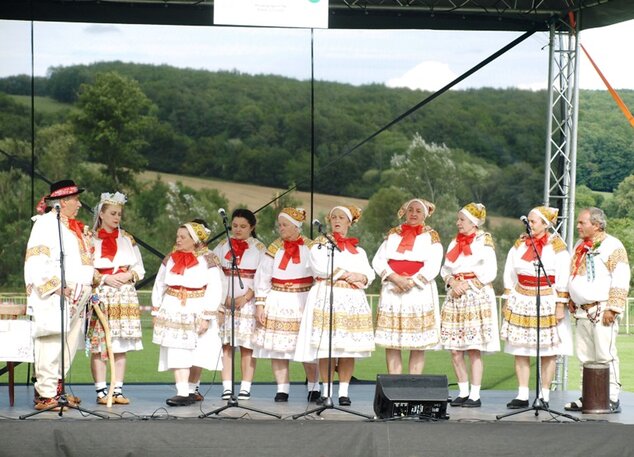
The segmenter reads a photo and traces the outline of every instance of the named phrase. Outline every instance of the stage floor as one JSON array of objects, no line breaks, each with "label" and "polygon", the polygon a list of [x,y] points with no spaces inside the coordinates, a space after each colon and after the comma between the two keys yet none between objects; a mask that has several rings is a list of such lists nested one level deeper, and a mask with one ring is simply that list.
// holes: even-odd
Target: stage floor
[{"label": "stage floor", "polygon": [[[124,390],[132,402],[128,405],[114,405],[111,409],[96,404],[94,387],[90,385],[69,385],[66,390],[82,399],[81,407],[102,413],[114,419],[195,418],[204,413],[208,413],[224,406],[228,403],[220,399],[222,386],[203,384],[200,391],[205,395],[205,401],[184,407],[169,407],[164,400],[176,394],[173,385],[126,384]],[[293,416],[317,408],[315,404],[306,402],[306,390],[304,385],[292,385],[288,403],[274,403],[273,398],[277,389],[271,384],[255,384],[251,389],[252,399],[239,402],[239,407],[228,408],[215,417],[239,418],[259,420],[272,418],[267,415],[243,409],[242,406],[276,414],[289,421]],[[496,416],[512,412],[504,406],[515,396],[516,392],[506,391],[482,391],[482,408],[447,407],[450,422],[496,421]],[[15,406],[9,407],[8,386],[0,384],[0,419],[17,419],[22,415],[33,412],[33,386],[15,385]],[[634,393],[622,392],[621,397],[621,414],[598,414],[566,413],[585,421],[598,421],[625,424],[634,424]],[[352,405],[343,409],[357,412],[374,418],[373,404],[375,384],[351,384],[350,391]],[[299,420],[341,420],[364,421],[363,417],[329,408],[320,415],[312,414]],[[541,410],[537,416],[533,410],[502,419],[502,421],[527,422],[554,421],[557,416]],[[577,399],[580,395],[578,391],[551,391],[550,406],[552,410],[563,412],[564,403]],[[90,420],[99,418],[69,409],[63,413],[63,418]],[[54,419],[60,416],[55,412],[45,412],[31,419]],[[457,396],[457,391],[450,389],[450,396]],[[333,404],[338,405],[336,396]]]}]

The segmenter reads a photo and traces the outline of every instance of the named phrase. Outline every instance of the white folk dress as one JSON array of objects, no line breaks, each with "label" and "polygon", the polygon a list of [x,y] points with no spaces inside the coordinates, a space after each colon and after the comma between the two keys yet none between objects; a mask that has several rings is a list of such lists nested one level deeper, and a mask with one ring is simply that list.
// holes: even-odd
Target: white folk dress
[{"label": "white folk dress", "polygon": [[[509,251],[504,272],[504,292],[503,297],[506,301],[500,335],[505,344],[505,352],[521,356],[536,356],[537,338],[537,309],[536,304],[537,286],[535,265],[533,261],[526,261],[522,257],[528,249],[533,249],[520,238]],[[540,356],[571,355],[573,350],[570,317],[566,306],[564,318],[558,324],[555,314],[556,303],[561,302],[565,304],[568,302],[568,283],[570,268],[570,256],[563,241],[558,235],[548,234],[549,239],[543,248],[541,256],[544,266],[553,287],[549,287],[542,274],[542,282],[540,286]]]},{"label": "white folk dress", "polygon": [[[266,251],[266,247],[257,239],[251,237],[246,240],[248,246],[239,258],[237,264],[244,288],[240,288],[240,280],[236,274],[233,281],[236,298],[244,296],[250,288],[255,293],[254,277],[258,267]],[[235,334],[234,339],[235,345],[253,350],[253,339],[256,325],[255,316],[255,294],[252,299],[243,305],[243,307],[235,312],[234,321]],[[222,302],[225,303],[226,297],[230,297],[232,292],[231,279],[231,256],[230,245],[226,239],[218,244],[213,252],[219,259],[226,278],[227,290]],[[220,336],[223,344],[231,344],[231,310],[221,305],[219,312],[223,314],[220,326]]]},{"label": "white folk dress", "polygon": [[[145,271],[140,251],[133,237],[119,228],[116,240],[117,247],[115,256],[112,260],[102,255],[102,240],[96,236],[94,240],[95,250],[94,254],[95,278],[96,287],[95,292],[99,298],[99,305],[107,319],[110,332],[113,353],[124,353],[130,351],[138,351],[143,349],[139,302],[134,284],[144,277]],[[87,337],[92,353],[100,353],[103,359],[107,357],[104,329],[94,313],[91,316]],[[104,282],[107,275],[121,272],[133,272],[133,281],[118,288],[108,286]]]},{"label": "white folk dress", "polygon": [[[486,352],[498,352],[500,348],[496,297],[492,284],[497,274],[497,263],[493,241],[489,233],[478,230],[470,245],[471,255],[466,255],[461,252],[454,262],[445,257],[445,262],[441,270],[441,276],[447,284],[451,278],[463,279],[467,281],[469,288],[461,297],[455,298],[451,297],[449,289],[444,303],[441,310],[441,342],[444,349],[453,350],[478,350]],[[447,252],[451,251],[457,245],[454,238],[448,246]]]},{"label": "white folk dress", "polygon": [[[153,335],[153,343],[160,344],[159,371],[165,371],[169,369],[199,367],[211,370],[220,370],[222,366],[221,353],[222,347],[218,332],[216,314],[223,296],[223,286],[224,276],[213,253],[206,250],[196,254],[197,264],[188,268],[181,275],[173,272],[174,261],[171,256],[164,260],[157,275],[152,293],[152,314],[155,319]],[[209,329],[201,335],[196,334],[201,319],[210,320]]]},{"label": "white folk dress", "polygon": [[295,355],[298,334],[307,296],[313,282],[313,278],[309,263],[309,248],[312,241],[302,235],[303,244],[299,246],[299,253],[298,264],[292,260],[288,261],[285,269],[280,268],[284,255],[284,242],[280,239],[273,242],[267,249],[266,254],[262,260],[255,276],[256,305],[264,304],[265,321],[264,325],[257,325],[254,340],[254,349],[253,356],[257,358],[280,359],[292,360]]},{"label": "white folk dress", "polygon": [[[396,227],[389,232],[387,237],[378,250],[372,262],[373,267],[383,280],[377,316],[377,324],[375,334],[375,343],[387,348],[420,350],[429,349],[439,349],[440,333],[440,319],[438,290],[434,280],[440,271],[443,255],[443,251],[438,234],[429,227],[424,227],[422,233],[416,236],[412,249],[399,252],[398,248],[402,240],[401,227]],[[406,293],[396,293],[394,284],[386,279],[393,272],[398,268],[404,276],[409,276],[416,285]],[[404,265],[414,266],[413,274],[408,274],[400,268]]]},{"label": "white folk dress", "polygon": [[[366,289],[376,277],[364,250],[357,246],[356,253],[343,249],[334,253],[334,270],[332,344],[332,358],[359,358],[370,357],[375,348],[372,321],[372,312],[364,289],[360,289],[338,278],[346,272],[363,274],[367,279]],[[300,329],[295,360],[305,362],[328,358],[329,350],[330,304],[330,250],[327,246],[328,242],[325,237],[320,236],[314,242],[310,250],[310,262],[316,281],[309,294]]]}]

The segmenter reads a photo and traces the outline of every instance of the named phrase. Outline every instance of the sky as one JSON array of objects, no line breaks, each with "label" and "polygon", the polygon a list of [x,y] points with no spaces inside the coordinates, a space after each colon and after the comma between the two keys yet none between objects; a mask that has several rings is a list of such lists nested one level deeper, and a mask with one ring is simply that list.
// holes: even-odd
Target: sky
[{"label": "sky", "polygon": [[[50,67],[117,60],[136,63],[165,64],[182,68],[217,70],[234,70],[250,74],[275,74],[303,80],[310,79],[310,30],[231,27],[206,27],[34,22],[35,75],[44,77]],[[479,32],[412,30],[336,30],[314,30],[314,73],[316,79],[359,85],[373,83],[435,91],[519,36],[522,32]],[[480,87],[542,89],[547,88],[548,56],[548,33],[541,32],[532,36],[456,87],[463,89]],[[634,89],[634,63],[629,46],[634,37],[634,20],[610,26],[582,31],[580,40],[613,86],[618,89]],[[0,20],[0,77],[31,73],[30,22]],[[580,87],[584,89],[602,89],[606,88],[585,57],[581,56]]]}]

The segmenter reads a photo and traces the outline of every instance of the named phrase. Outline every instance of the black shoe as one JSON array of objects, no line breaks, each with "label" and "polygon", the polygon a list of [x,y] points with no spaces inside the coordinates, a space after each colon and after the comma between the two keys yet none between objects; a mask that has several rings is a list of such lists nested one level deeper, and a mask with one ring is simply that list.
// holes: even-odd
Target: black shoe
[{"label": "black shoe", "polygon": [[321,396],[320,391],[313,391],[315,390],[308,392],[307,399],[308,402],[317,402],[320,398]]},{"label": "black shoe", "polygon": [[461,404],[462,407],[471,408],[481,407],[481,399],[475,400],[469,398]]},{"label": "black shoe", "polygon": [[338,400],[339,405],[342,406],[349,406],[351,405],[351,401],[350,397],[346,396],[340,396]]},{"label": "black shoe", "polygon": [[318,405],[323,405],[326,401],[327,397],[323,396],[320,396],[316,401],[315,403]]},{"label": "black shoe", "polygon": [[450,405],[454,407],[464,406],[462,405],[467,401],[468,397],[469,396],[461,397],[459,396],[451,401]]},{"label": "black shoe", "polygon": [[224,390],[221,396],[222,401],[223,400],[230,400],[233,392],[231,391],[233,390],[227,389],[225,390]]},{"label": "black shoe", "polygon": [[195,402],[188,396],[180,396],[176,395],[176,396],[169,398],[166,400],[166,404],[170,406],[187,406],[192,404]]},{"label": "black shoe", "polygon": [[578,401],[573,401],[569,403],[565,404],[564,409],[567,411],[572,411],[577,412],[582,411],[582,398],[580,397]]},{"label": "black shoe", "polygon": [[508,409],[515,409],[528,408],[529,404],[529,400],[524,400],[514,399],[506,405]]},{"label": "black shoe", "polygon": [[274,398],[274,401],[277,402],[288,402],[289,394],[287,393],[281,392],[277,392]]},{"label": "black shoe", "polygon": [[238,396],[238,400],[249,400],[251,397],[250,391],[242,390],[241,389]]},{"label": "black shoe", "polygon": [[610,412],[613,413],[621,413],[620,400],[616,400],[618,401],[614,402],[610,400]]},{"label": "black shoe", "polygon": [[542,399],[540,399],[540,402],[543,409],[549,410],[549,402]]}]

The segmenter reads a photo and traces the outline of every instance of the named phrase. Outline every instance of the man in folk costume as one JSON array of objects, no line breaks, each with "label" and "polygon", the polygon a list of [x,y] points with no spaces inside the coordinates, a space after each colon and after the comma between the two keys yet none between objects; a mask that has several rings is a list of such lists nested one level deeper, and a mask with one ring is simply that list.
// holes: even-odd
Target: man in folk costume
[{"label": "man in folk costume", "polygon": [[[60,333],[65,332],[64,375],[69,370],[76,351],[83,341],[85,306],[91,294],[94,270],[93,265],[91,236],[84,224],[75,219],[81,205],[79,194],[85,190],[77,187],[72,180],[64,180],[51,184],[49,195],[42,198],[37,210],[42,213],[49,208],[53,209],[35,219],[27,246],[24,269],[27,292],[27,313],[33,316],[34,324],[35,382],[35,410],[45,410],[56,404],[62,391],[61,368],[62,347]],[[61,224],[61,243],[64,253],[64,279],[60,267],[60,232],[58,228],[58,214]],[[63,294],[64,300],[64,329],[61,328],[60,298]],[[80,399],[71,395],[65,395],[72,406],[78,404]],[[62,291],[62,279],[66,281]]]},{"label": "man in folk costume", "polygon": [[[620,394],[619,358],[617,353],[616,342],[619,328],[618,319],[627,304],[627,299],[631,274],[626,251],[621,241],[605,232],[607,222],[604,212],[598,208],[591,207],[581,211],[577,220],[577,229],[580,239],[576,244],[571,263],[571,274],[569,282],[570,300],[568,304],[570,312],[575,314],[577,327],[576,332],[577,354],[582,368],[585,363],[605,363],[609,366],[610,381],[609,394],[611,412],[620,412],[619,392]],[[566,410],[581,411],[583,398],[565,405]]]}]

